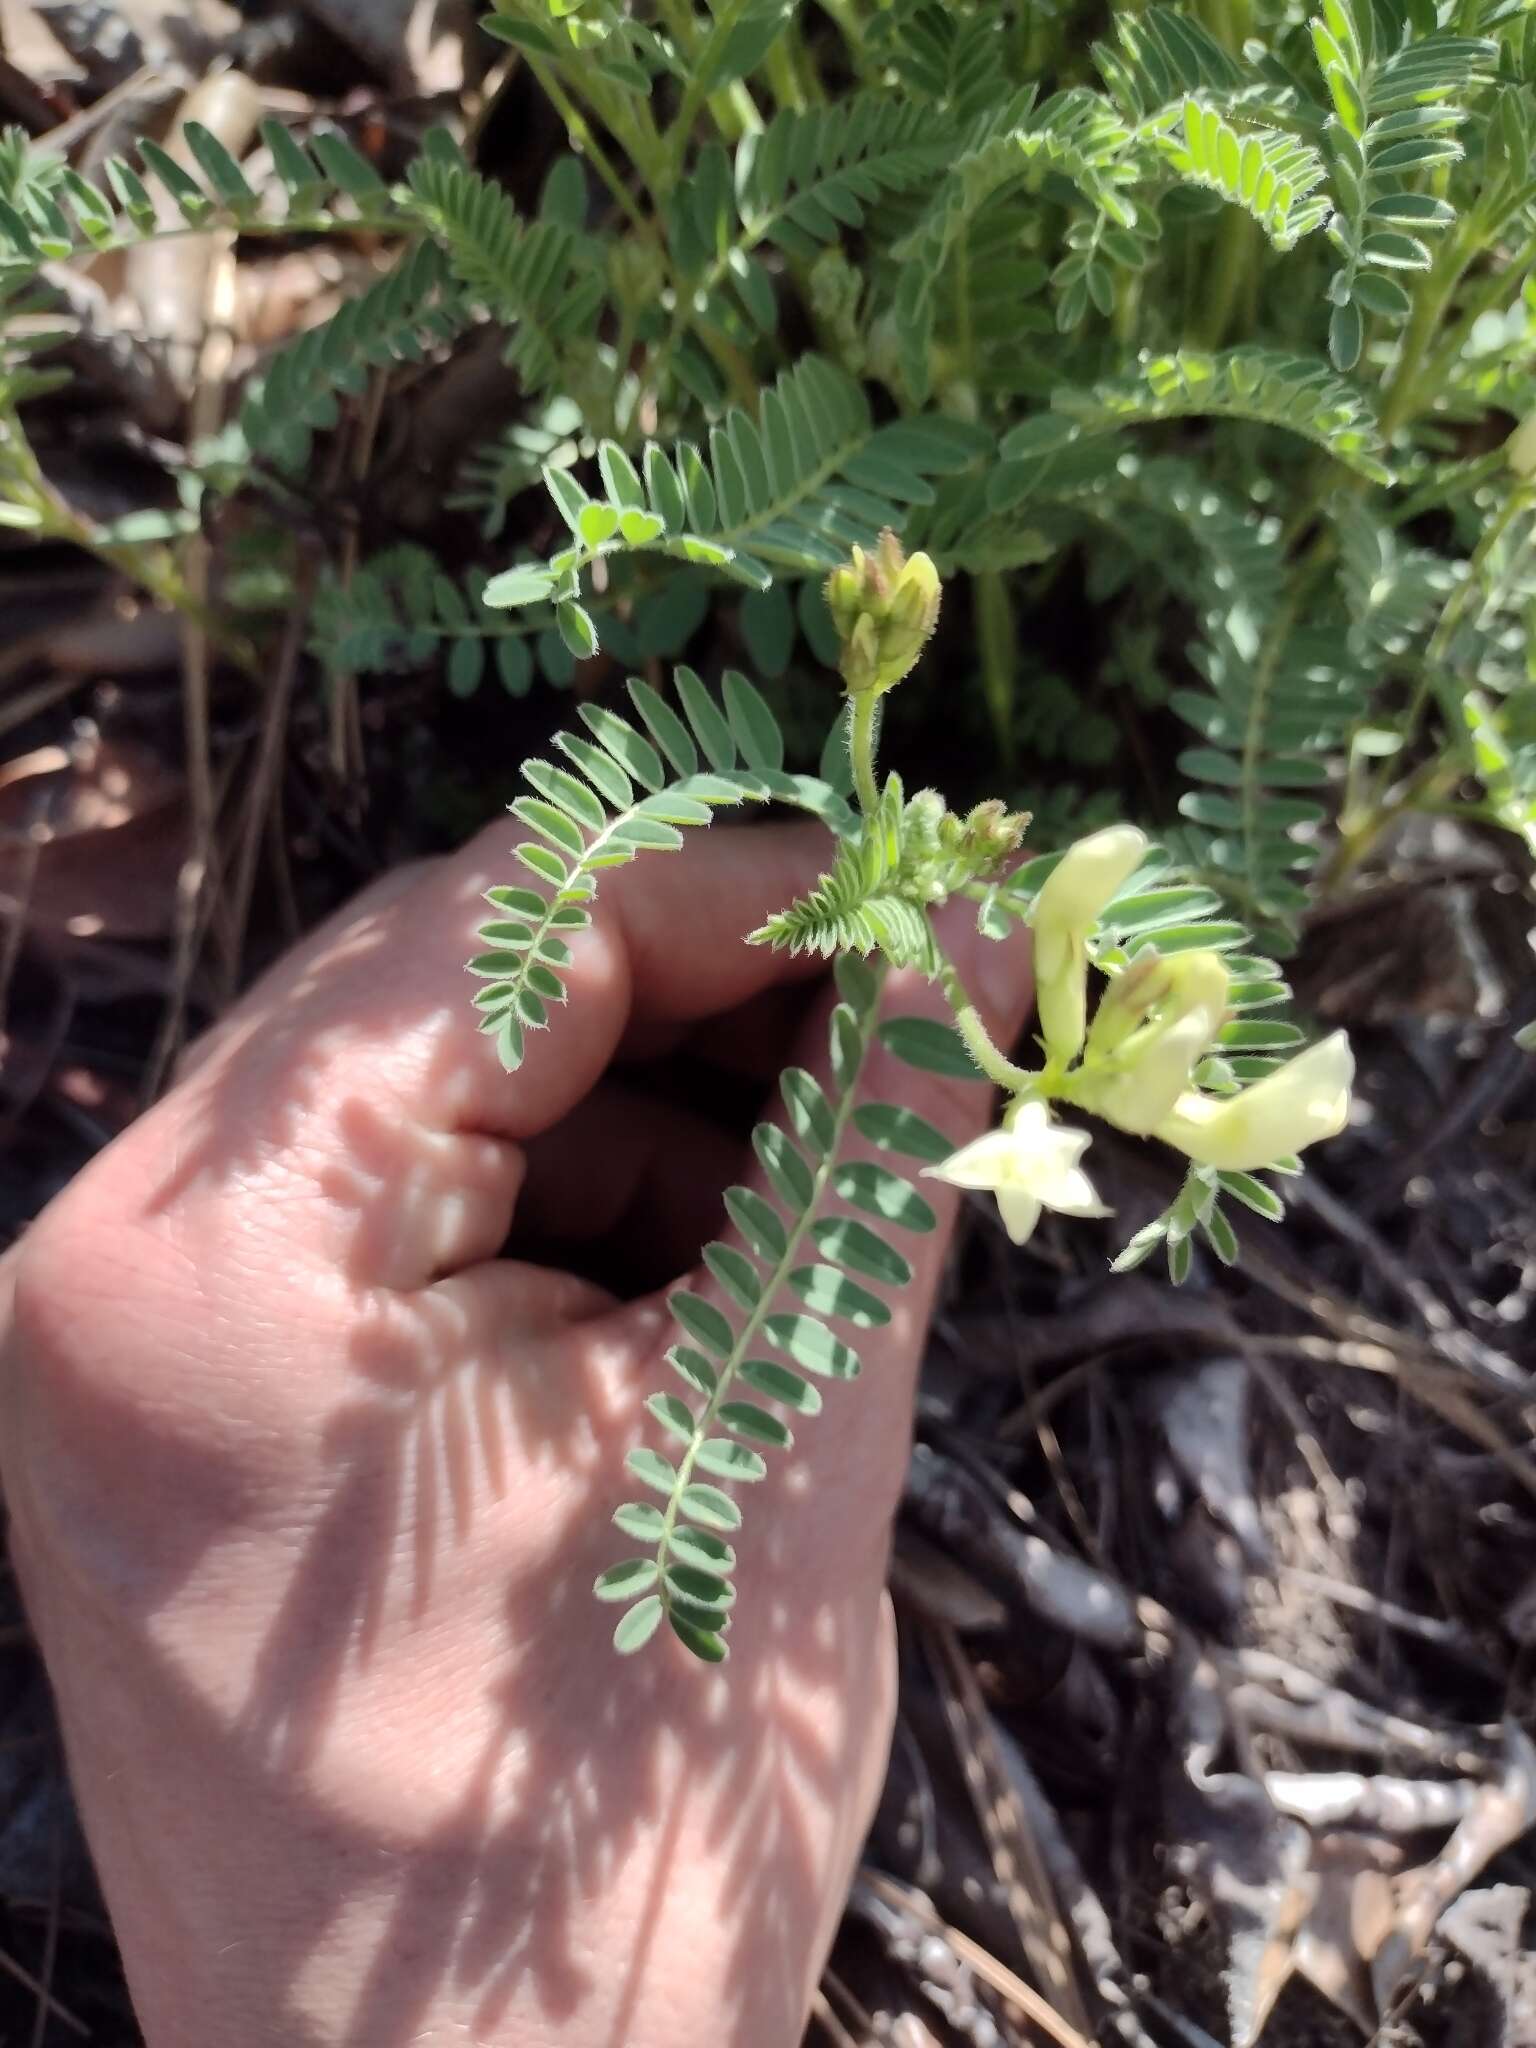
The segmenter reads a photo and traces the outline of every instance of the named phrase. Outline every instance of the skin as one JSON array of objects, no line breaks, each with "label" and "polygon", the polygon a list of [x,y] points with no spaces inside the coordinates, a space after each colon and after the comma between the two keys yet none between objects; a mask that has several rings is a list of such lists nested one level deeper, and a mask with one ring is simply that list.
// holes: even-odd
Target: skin
[{"label": "skin", "polygon": [[[661,1296],[621,1302],[577,1274],[501,1252],[551,1242],[619,1247],[659,1279],[692,1263],[727,1179],[761,1184],[741,1137],[641,1092],[624,1061],[698,1043],[745,1069],[822,1064],[827,1003],[810,970],[738,940],[815,876],[827,842],[818,828],[717,826],[680,853],[605,878],[594,928],[575,945],[568,1006],[511,1079],[466,1021],[463,970],[485,885],[512,877],[504,825],[444,863],[390,877],[280,963],[192,1054],[175,1089],[80,1174],[0,1266],[0,1462],[18,1572],[55,1687],[82,1812],[151,2048],[406,2048],[407,2043],[774,2048],[797,2040],[884,1771],[894,1705],[894,1644],[883,1570],[909,1442],[912,1386],[956,1197],[930,1182],[940,1230],[901,1242],[917,1269],[886,1330],[860,1337],[864,1382],[840,1387],[747,1500],[730,1662],[707,1671],[666,1637],[621,1663],[590,1582],[626,1552],[610,1512],[643,1490],[623,1470],[646,1393],[672,1384]],[[996,1037],[1012,1042],[1029,1001],[1019,950],[979,942],[962,915],[946,932]],[[966,1142],[992,1114],[987,1088],[918,1075],[876,1055],[868,1079]],[[902,977],[898,1008],[944,1014],[931,991]]]}]

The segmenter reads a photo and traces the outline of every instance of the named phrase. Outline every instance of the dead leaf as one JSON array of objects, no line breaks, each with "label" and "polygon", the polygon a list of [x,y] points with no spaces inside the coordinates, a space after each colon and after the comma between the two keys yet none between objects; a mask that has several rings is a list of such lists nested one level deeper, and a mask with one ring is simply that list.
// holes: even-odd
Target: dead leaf
[{"label": "dead leaf", "polygon": [[28,930],[57,938],[143,939],[163,936],[171,927],[176,879],[183,853],[180,781],[147,749],[126,741],[91,740],[74,748],[44,747],[0,767],[0,913],[24,919]]}]

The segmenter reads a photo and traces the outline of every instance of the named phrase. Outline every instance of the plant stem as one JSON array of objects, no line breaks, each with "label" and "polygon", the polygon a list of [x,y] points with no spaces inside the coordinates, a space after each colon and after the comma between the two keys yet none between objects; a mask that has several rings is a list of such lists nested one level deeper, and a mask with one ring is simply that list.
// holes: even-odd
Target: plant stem
[{"label": "plant stem", "polygon": [[880,799],[875,772],[875,750],[878,725],[878,695],[871,690],[852,695],[849,705],[849,748],[856,792],[861,810],[866,819],[872,819],[878,811]]},{"label": "plant stem", "polygon": [[1402,725],[1403,748],[1410,746],[1433,688],[1435,670],[1449,653],[1457,629],[1475,594],[1481,594],[1481,574],[1490,556],[1518,516],[1529,507],[1533,494],[1530,485],[1518,484],[1509,493],[1500,511],[1484,530],[1468,563],[1467,573],[1447,601],[1426,648],[1420,675]]},{"label": "plant stem", "polygon": [[590,123],[565,93],[548,64],[530,56],[527,61],[545,96],[565,124],[571,146],[588,160],[623,212],[637,230],[652,239],[658,239],[654,223],[647,219],[597,139]]},{"label": "plant stem", "polygon": [[1460,231],[1451,235],[1431,269],[1421,274],[1395,368],[1384,391],[1379,421],[1383,443],[1388,446],[1397,429],[1416,416],[1421,368],[1462,275],[1476,249]]},{"label": "plant stem", "polygon": [[1007,1058],[992,1038],[953,964],[945,958],[939,972],[940,985],[954,1012],[956,1027],[977,1065],[988,1078],[1010,1095],[1038,1092],[1041,1076],[1026,1070]]},{"label": "plant stem", "polygon": [[[1439,754],[1422,765],[1394,795],[1390,793],[1391,770],[1362,794],[1354,816],[1341,816],[1339,845],[1322,878],[1324,894],[1360,864],[1394,818],[1448,792],[1460,778],[1464,767],[1460,757],[1447,761]],[[1480,538],[1463,579],[1447,601],[1426,648],[1418,680],[1402,720],[1400,754],[1410,748],[1434,688],[1436,671],[1450,653],[1457,629],[1474,597],[1482,592],[1482,570],[1516,519],[1536,502],[1536,486],[1518,481]]]},{"label": "plant stem", "polygon": [[1227,335],[1233,315],[1245,287],[1258,233],[1256,224],[1236,206],[1226,208],[1204,274],[1203,314],[1200,325],[1200,345],[1211,351],[1220,347]]},{"label": "plant stem", "polygon": [[863,27],[853,0],[820,0],[821,9],[834,23],[845,41],[850,56],[858,67],[863,54]]},{"label": "plant stem", "polygon": [[1478,319],[1501,303],[1510,303],[1519,300],[1523,276],[1536,262],[1536,236],[1532,236],[1509,262],[1488,273],[1465,299],[1454,324],[1441,341],[1425,369],[1422,381],[1431,391],[1437,391],[1443,386]]},{"label": "plant stem", "polygon": [[994,569],[980,572],[973,580],[976,633],[984,693],[1003,769],[1011,770],[1014,764],[1015,738],[1013,719],[1016,673],[1013,615],[1004,574]]},{"label": "plant stem", "polygon": [[[660,0],[660,11],[676,46],[688,58],[691,75],[680,110],[668,137],[674,183],[679,181],[700,105],[706,104],[719,135],[728,144],[735,144],[744,134],[760,132],[763,124],[757,108],[743,80],[735,80],[731,85],[706,94],[700,83],[697,69],[704,41],[687,0]],[[709,29],[707,42],[719,43],[732,31],[745,11],[747,0],[731,0]]]}]

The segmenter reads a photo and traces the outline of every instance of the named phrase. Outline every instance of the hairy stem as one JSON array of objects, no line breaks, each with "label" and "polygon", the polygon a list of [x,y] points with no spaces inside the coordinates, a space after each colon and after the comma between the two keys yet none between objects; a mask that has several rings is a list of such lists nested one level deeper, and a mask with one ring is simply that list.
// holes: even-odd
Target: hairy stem
[{"label": "hairy stem", "polygon": [[872,690],[852,695],[849,704],[849,747],[855,790],[861,810],[866,818],[873,818],[878,810],[880,798],[875,772],[875,753],[879,714],[878,696]]},{"label": "hairy stem", "polygon": [[1009,1059],[995,1043],[953,964],[945,958],[939,972],[940,985],[953,1010],[957,1029],[980,1070],[1007,1094],[1036,1093],[1042,1076],[1024,1069]]}]

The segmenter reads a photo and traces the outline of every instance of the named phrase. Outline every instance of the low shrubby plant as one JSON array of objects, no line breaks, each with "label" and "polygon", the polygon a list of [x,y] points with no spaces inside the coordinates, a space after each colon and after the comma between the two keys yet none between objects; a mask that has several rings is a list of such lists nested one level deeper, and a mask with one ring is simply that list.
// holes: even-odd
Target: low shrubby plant
[{"label": "low shrubby plant", "polygon": [[[1089,1135],[1057,1120],[1058,1103],[1159,1141],[1189,1162],[1176,1200],[1132,1239],[1117,1264],[1133,1265],[1164,1241],[1173,1277],[1184,1277],[1197,1230],[1224,1261],[1238,1254],[1223,1198],[1276,1217],[1281,1200],[1257,1171],[1298,1172],[1297,1153],[1344,1127],[1354,1063],[1340,1032],[1279,1063],[1300,1032],[1257,1016],[1288,994],[1274,961],[1252,956],[1212,892],[1168,878],[1166,859],[1134,825],[1107,825],[1054,856],[1017,863],[1026,820],[991,798],[960,815],[933,789],[907,795],[897,774],[880,775],[875,749],[883,698],[912,670],[938,617],[940,580],[926,555],[906,558],[890,533],[829,576],[826,595],[840,646],[850,801],[828,780],[785,772],[783,736],[767,703],[744,675],[727,673],[718,699],[687,669],[676,677],[681,716],[641,680],[629,684],[636,721],[584,704],[585,733],[557,737],[562,763],[524,763],[529,792],[511,807],[528,836],[514,849],[526,881],[490,889],[475,1003],[508,1068],[521,1065],[529,1031],[545,1029],[604,870],[676,847],[721,806],[772,801],[810,812],[828,827],[827,867],[816,887],[743,939],[833,959],[840,999],[830,1021],[829,1088],[800,1066],[780,1076],[786,1124],[760,1123],[753,1142],[773,1198],[739,1185],[724,1197],[733,1240],[707,1244],[702,1259],[724,1305],[682,1288],[669,1297],[677,1335],[666,1356],[686,1391],[656,1393],[646,1404],[671,1444],[631,1452],[630,1472],[662,1500],[623,1505],[617,1526],[646,1548],[598,1578],[599,1598],[626,1603],[615,1641],[635,1651],[666,1621],[688,1647],[709,1660],[725,1656],[740,1505],[721,1483],[762,1479],[765,1449],[791,1447],[791,1422],[819,1412],[818,1379],[848,1380],[860,1371],[855,1335],[889,1321],[887,1294],[911,1277],[900,1239],[935,1223],[914,1175],[992,1193],[1010,1238],[1024,1243],[1047,1207],[1069,1217],[1107,1216],[1082,1161]],[[994,1042],[936,930],[932,912],[957,897],[974,903],[980,930],[1001,945],[1033,935],[1042,1064],[1023,1067]],[[997,1128],[960,1149],[902,1102],[869,1099],[860,1078],[875,1040],[914,1066],[997,1084],[1006,1102]],[[880,985],[889,967],[916,970],[944,991],[954,1023],[882,1013]],[[852,1136],[881,1149],[889,1164],[843,1156]]]},{"label": "low shrubby plant", "polygon": [[[855,1351],[827,1326],[878,1322],[928,1207],[908,1168],[992,1192],[1015,1238],[1046,1208],[1089,1217],[1099,1206],[1075,1111],[1164,1145],[1187,1162],[1181,1192],[1121,1257],[1234,1255],[1228,1201],[1279,1214],[1269,1180],[1344,1116],[1350,1056],[1337,1036],[1303,1051],[1282,968],[1310,910],[1350,887],[1406,819],[1442,817],[1536,853],[1536,679],[1529,650],[1536,501],[1536,16],[1519,0],[1243,0],[1025,11],[994,0],[500,0],[480,23],[497,64],[471,130],[432,129],[384,163],[333,120],[268,120],[241,159],[196,120],[89,171],[12,131],[0,144],[0,520],[18,537],[90,550],[192,624],[210,663],[260,689],[278,631],[293,692],[317,689],[340,768],[362,693],[428,669],[454,694],[575,690],[581,726],[526,770],[524,882],[499,892],[485,942],[479,1010],[509,1067],[550,1013],[601,867],[674,843],[724,802],[798,805],[829,829],[826,875],[752,938],[836,960],[833,1091],[786,1076],[787,1128],[758,1134],[776,1204],[733,1195],[734,1244],[705,1254],[731,1312],[683,1294],[673,1359],[691,1394],[652,1403],[681,1452],[637,1454],[665,1505],[623,1511],[647,1554],[609,1579],[631,1647],[665,1614],[695,1648],[720,1653],[737,1481],[790,1432],[773,1408],[813,1413],[816,1373],[851,1374]],[[245,252],[335,238],[372,253],[378,276],[326,320],[265,354],[211,434],[143,444],[164,475],[144,507],[108,520],[71,501],[37,432],[89,320],[62,277],[172,235],[218,236]],[[365,489],[389,403],[492,336],[505,366],[498,399],[457,459],[440,538]],[[959,894],[1000,944],[1032,925],[1041,998],[1040,1065],[1023,1067],[990,1044],[933,936],[931,909]],[[874,1034],[911,1059],[992,1078],[1005,1092],[1000,1128],[957,1154],[901,1105],[862,1102],[857,1077]],[[910,671],[898,719],[942,701],[948,797],[876,770],[875,731],[892,685]],[[878,1018],[879,978],[894,963],[943,987],[954,1026]],[[523,207],[496,177],[497,136],[553,136]],[[821,744],[826,669],[840,669],[850,709]],[[886,1150],[890,1167],[839,1163],[849,1129]]]}]

